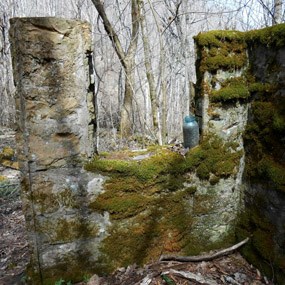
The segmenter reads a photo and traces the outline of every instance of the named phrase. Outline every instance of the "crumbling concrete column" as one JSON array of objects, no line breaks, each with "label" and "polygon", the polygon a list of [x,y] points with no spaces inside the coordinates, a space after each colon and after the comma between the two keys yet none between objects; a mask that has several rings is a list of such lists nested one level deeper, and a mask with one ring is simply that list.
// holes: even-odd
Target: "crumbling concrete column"
[{"label": "crumbling concrete column", "polygon": [[108,217],[89,211],[88,200],[97,195],[103,178],[92,174],[87,174],[82,167],[83,163],[92,153],[92,144],[88,130],[91,120],[87,102],[92,100],[88,99],[90,86],[89,77],[91,49],[90,25],[86,22],[53,18],[13,18],[11,22],[10,37],[12,48],[14,79],[16,87],[16,96],[18,157],[22,174],[22,197],[32,258],[29,273],[32,284],[52,284],[61,278],[74,281],[82,279],[83,275],[94,271],[98,254],[97,250],[100,240],[104,237],[105,227],[108,223]]}]

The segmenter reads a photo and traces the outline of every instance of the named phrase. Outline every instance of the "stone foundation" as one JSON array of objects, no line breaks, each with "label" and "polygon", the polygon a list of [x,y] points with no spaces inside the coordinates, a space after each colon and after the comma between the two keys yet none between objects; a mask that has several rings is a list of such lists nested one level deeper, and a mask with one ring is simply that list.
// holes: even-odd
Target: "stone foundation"
[{"label": "stone foundation", "polygon": [[244,191],[240,193],[242,200],[236,233],[239,239],[251,237],[250,242],[243,248],[243,252],[249,261],[259,268],[268,276],[272,277],[277,284],[283,284],[285,278],[284,233],[284,218],[282,206],[284,210],[285,176],[285,157],[284,153],[285,123],[285,72],[284,68],[285,52],[285,25],[281,24],[261,30],[250,31],[245,33],[234,31],[214,31],[200,34],[196,37],[197,53],[197,71],[198,75],[196,105],[202,131],[205,135],[216,134],[225,141],[230,141],[236,145],[244,152],[244,156],[240,162],[238,183]]},{"label": "stone foundation", "polygon": [[53,284],[59,278],[77,280],[82,280],[84,274],[93,272],[98,253],[99,241],[105,236],[105,228],[108,223],[108,216],[101,215],[89,210],[88,205],[90,197],[95,195],[88,187],[97,176],[85,172],[82,167],[84,162],[92,155],[92,144],[89,125],[92,113],[88,112],[92,107],[87,104],[92,94],[88,93],[90,82],[90,62],[89,58],[92,51],[90,34],[91,28],[88,23],[84,22],[53,18],[13,18],[11,22],[10,33],[12,48],[14,75],[16,89],[17,128],[18,157],[22,174],[22,197],[32,258],[29,273],[33,284]]},{"label": "stone foundation", "polygon": [[256,261],[261,258],[275,270],[278,281],[284,280],[284,215],[280,213],[284,207],[284,105],[284,66],[285,26],[281,25],[264,30],[245,33],[233,31],[214,31],[196,36],[197,55],[196,114],[199,119],[202,136],[200,145],[192,149],[184,156],[167,148],[150,149],[146,154],[138,153],[135,160],[133,154],[119,153],[97,157],[85,164],[92,155],[92,125],[94,112],[90,79],[92,47],[90,37],[90,26],[85,22],[52,18],[16,18],[11,20],[11,38],[16,95],[18,156],[22,175],[22,197],[32,257],[28,273],[32,284],[53,284],[60,279],[78,281],[87,275],[96,272],[106,273],[116,268],[137,262],[141,264],[158,259],[161,253],[197,254],[203,251],[228,246],[235,242],[236,232],[239,240],[248,236],[252,237],[248,246],[244,250],[247,257],[262,268],[262,264]]}]

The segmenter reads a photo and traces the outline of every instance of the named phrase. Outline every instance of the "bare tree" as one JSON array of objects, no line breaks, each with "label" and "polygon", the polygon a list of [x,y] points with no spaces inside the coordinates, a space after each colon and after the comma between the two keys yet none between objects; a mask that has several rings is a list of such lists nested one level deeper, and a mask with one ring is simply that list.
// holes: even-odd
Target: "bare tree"
[{"label": "bare tree", "polygon": [[149,41],[150,41],[149,37],[148,36],[149,32],[145,21],[146,10],[145,9],[145,5],[144,1],[141,1],[140,6],[140,14],[139,18],[141,29],[142,35],[142,39],[144,51],[144,62],[146,71],[146,75],[149,88],[149,95],[151,104],[152,112],[152,124],[154,128],[154,131],[159,142],[162,143],[161,136],[159,132],[158,111],[158,100],[156,92],[155,83],[155,79],[152,66],[151,59],[151,50]]},{"label": "bare tree", "polygon": [[284,0],[197,0],[193,1],[185,0],[164,0],[160,1],[142,0],[91,0],[36,0],[31,6],[31,0],[1,0],[0,5],[0,107],[0,125],[7,124],[14,119],[13,108],[13,83],[10,63],[8,35],[9,24],[8,19],[14,16],[56,16],[76,18],[90,21],[93,28],[96,79],[95,83],[97,127],[98,134],[97,138],[98,144],[100,138],[102,149],[108,139],[117,147],[116,131],[120,128],[124,137],[136,132],[156,139],[161,143],[181,135],[182,119],[191,109],[191,92],[195,79],[195,52],[192,37],[201,31],[212,29],[234,29],[245,30],[255,28],[259,28],[284,21]]},{"label": "bare tree", "polygon": [[282,4],[282,0],[274,0],[273,14],[272,25],[279,24],[282,22],[282,11],[283,13]]},{"label": "bare tree", "polygon": [[10,47],[8,36],[9,22],[9,17],[13,16],[13,11],[11,8],[10,3],[4,1],[0,3],[0,125],[4,126],[8,126],[13,127],[15,118],[14,95],[13,97],[14,90],[13,83],[11,66]]},{"label": "bare tree", "polygon": [[134,90],[134,78],[135,56],[137,45],[138,40],[139,22],[138,15],[139,17],[139,6],[137,0],[131,0],[131,27],[132,25],[131,37],[129,45],[125,52],[123,48],[120,40],[113,26],[109,20],[104,7],[103,3],[99,0],[92,0],[92,1],[100,16],[103,22],[104,27],[114,47],[120,61],[124,69],[125,73],[125,87],[124,100],[123,107],[121,111],[120,128],[122,136],[129,136],[132,131],[132,105]]}]

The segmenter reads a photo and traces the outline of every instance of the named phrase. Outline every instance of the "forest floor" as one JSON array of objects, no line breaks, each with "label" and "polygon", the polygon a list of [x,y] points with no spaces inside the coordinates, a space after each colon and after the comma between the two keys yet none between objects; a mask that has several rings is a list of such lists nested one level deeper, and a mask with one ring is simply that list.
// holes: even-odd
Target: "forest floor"
[{"label": "forest floor", "polygon": [[21,284],[21,279],[24,274],[24,270],[29,260],[29,255],[28,246],[25,228],[25,224],[21,201],[19,196],[12,195],[14,197],[0,197],[0,235],[1,239],[0,248],[0,285],[8,285]]}]

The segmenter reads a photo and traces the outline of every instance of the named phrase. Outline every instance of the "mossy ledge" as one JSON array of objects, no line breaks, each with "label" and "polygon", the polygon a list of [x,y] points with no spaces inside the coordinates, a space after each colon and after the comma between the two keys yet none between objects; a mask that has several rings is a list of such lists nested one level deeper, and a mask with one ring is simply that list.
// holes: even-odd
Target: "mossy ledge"
[{"label": "mossy ledge", "polygon": [[194,39],[196,44],[199,48],[198,53],[199,60],[201,61],[199,65],[199,72],[203,72],[207,71],[212,72],[221,69],[227,70],[243,68],[247,62],[247,54],[246,56],[247,46],[261,44],[270,47],[280,47],[285,45],[285,23],[273,26],[258,30],[254,30],[246,32],[236,31],[226,31],[216,30],[208,32],[199,33]]},{"label": "mossy ledge", "polygon": [[[90,209],[101,212],[106,211],[110,213],[112,225],[109,231],[110,235],[102,242],[101,250],[102,254],[100,261],[101,272],[109,272],[118,267],[136,263],[143,264],[157,258],[163,252],[174,252],[182,254],[186,254],[194,250],[188,247],[192,240],[190,235],[193,218],[193,212],[189,203],[196,194],[196,187],[190,186],[189,173],[195,173],[202,180],[207,180],[210,176],[215,178],[211,184],[218,183],[220,178],[226,178],[236,173],[240,158],[242,153],[230,144],[224,142],[215,136],[209,136],[202,141],[200,145],[189,151],[185,158],[166,147],[152,147],[146,151],[151,155],[144,160],[138,161],[133,160],[134,153],[129,153],[129,155],[117,153],[95,157],[85,166],[86,170],[104,174],[109,177],[104,186],[105,191],[90,203]],[[114,159],[113,157],[122,157],[125,159]],[[209,209],[200,209],[206,213]],[[199,204],[194,207],[198,211]]]},{"label": "mossy ledge", "polygon": [[[194,38],[197,48],[197,59],[196,63],[197,85],[202,86],[202,90],[196,90],[202,95],[207,92],[212,102],[223,102],[241,99],[247,99],[257,92],[265,91],[270,92],[278,86],[268,82],[259,83],[253,76],[248,57],[248,51],[258,45],[264,46],[268,48],[277,48],[285,45],[285,24],[281,24],[275,26],[262,29],[245,32],[235,31],[213,31],[200,33]],[[206,72],[210,72],[215,79],[218,69],[226,72],[243,74],[237,78],[229,79],[222,83],[221,89],[217,90],[205,86],[203,76]]]},{"label": "mossy ledge", "polygon": [[247,58],[246,51],[247,45],[245,41],[245,37],[244,33],[237,31],[212,31],[204,33],[200,33],[194,38],[195,42],[198,47],[198,53],[199,69],[197,70],[197,74],[203,73],[206,71],[210,72],[214,72],[220,69],[227,70],[231,70],[240,69],[244,67],[247,62]]},{"label": "mossy ledge", "polygon": [[223,102],[235,99],[247,99],[250,97],[250,93],[248,87],[247,88],[247,83],[244,77],[234,77],[236,78],[231,78],[222,83],[222,87],[218,90],[213,90],[210,99],[213,102]]}]

